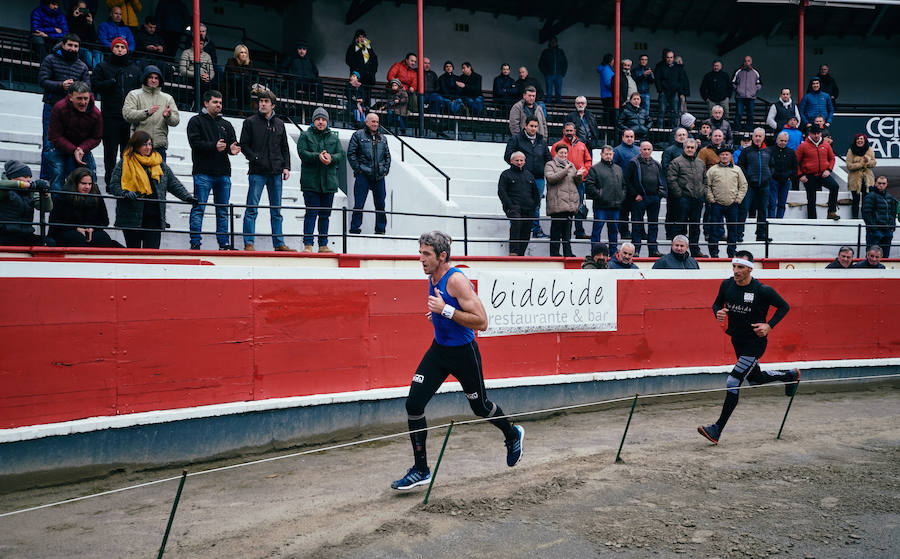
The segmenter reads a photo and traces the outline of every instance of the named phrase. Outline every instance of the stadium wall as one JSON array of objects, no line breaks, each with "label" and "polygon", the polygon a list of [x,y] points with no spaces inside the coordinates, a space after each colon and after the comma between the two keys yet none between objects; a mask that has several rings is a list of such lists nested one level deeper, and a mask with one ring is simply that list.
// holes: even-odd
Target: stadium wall
[{"label": "stadium wall", "polygon": [[[5,262],[0,271],[0,475],[56,468],[119,463],[155,463],[199,459],[247,447],[266,447],[301,438],[404,421],[402,402],[413,371],[433,336],[424,315],[425,284],[420,270],[408,268],[309,268],[124,264]],[[617,332],[559,332],[480,338],[488,389],[505,391],[497,397],[511,413],[632,394],[719,386],[734,357],[729,342],[709,309],[725,270],[698,271],[686,280],[682,272],[643,270],[618,273]],[[777,289],[793,307],[788,316],[774,331],[765,362],[805,367],[815,377],[882,372],[900,365],[900,302],[890,295],[900,290],[900,276],[894,271],[757,270],[756,275]],[[431,418],[469,413],[453,382],[428,410]],[[468,275],[477,281],[480,268],[471,268]]]}]

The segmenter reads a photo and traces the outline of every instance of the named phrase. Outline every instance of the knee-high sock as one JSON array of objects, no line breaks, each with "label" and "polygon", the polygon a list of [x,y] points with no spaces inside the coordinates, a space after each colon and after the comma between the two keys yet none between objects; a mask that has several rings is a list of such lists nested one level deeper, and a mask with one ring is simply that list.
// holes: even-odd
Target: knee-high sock
[{"label": "knee-high sock", "polygon": [[[415,462],[415,467],[420,471],[425,471],[428,467],[427,460],[426,447],[427,431],[410,432],[410,437],[412,445]],[[414,431],[427,428],[427,422],[424,415],[413,418],[409,417],[408,422],[409,430]]]}]

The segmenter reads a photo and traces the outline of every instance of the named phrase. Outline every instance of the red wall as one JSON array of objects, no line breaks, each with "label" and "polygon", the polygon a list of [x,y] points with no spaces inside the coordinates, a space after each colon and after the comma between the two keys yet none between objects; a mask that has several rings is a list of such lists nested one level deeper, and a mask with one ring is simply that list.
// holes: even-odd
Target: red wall
[{"label": "red wall", "polygon": [[[7,278],[0,281],[0,429],[83,418],[212,404],[407,385],[420,358],[433,336],[425,317],[425,280],[323,280],[93,279]],[[636,369],[727,364],[734,360],[730,344],[709,310],[720,280],[678,280],[646,279],[618,281],[618,332],[554,333],[480,339],[487,378],[497,378]],[[766,359],[772,361],[900,357],[900,279],[767,279],[793,307],[773,333]]]}]

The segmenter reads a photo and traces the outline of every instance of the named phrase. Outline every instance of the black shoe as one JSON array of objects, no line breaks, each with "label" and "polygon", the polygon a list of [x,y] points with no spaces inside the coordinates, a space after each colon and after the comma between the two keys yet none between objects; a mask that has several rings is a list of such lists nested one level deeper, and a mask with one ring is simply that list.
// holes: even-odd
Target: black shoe
[{"label": "black shoe", "polygon": [[201,245],[199,244],[191,243],[190,246],[190,250],[199,250],[201,249]]},{"label": "black shoe", "polygon": [[353,234],[361,234],[361,230],[359,229],[352,229],[348,231],[350,232],[348,233]]},{"label": "black shoe", "polygon": [[649,257],[658,258],[664,256],[658,251],[652,251],[649,253]]},{"label": "black shoe", "polygon": [[703,436],[711,442],[717,445],[720,437],[720,429],[716,424],[712,424],[707,426],[698,426],[697,431]]},{"label": "black shoe", "polygon": [[697,258],[707,258],[711,257],[709,255],[702,252],[695,252],[697,253],[692,253],[692,257]]},{"label": "black shoe", "polygon": [[230,251],[237,250],[231,245],[222,245],[218,247],[220,251]]},{"label": "black shoe", "polygon": [[576,239],[588,239],[592,238],[588,235],[583,233],[581,234],[577,234],[575,235]]},{"label": "black shoe", "polygon": [[375,231],[374,233],[377,235],[384,235],[387,233],[384,231]]}]

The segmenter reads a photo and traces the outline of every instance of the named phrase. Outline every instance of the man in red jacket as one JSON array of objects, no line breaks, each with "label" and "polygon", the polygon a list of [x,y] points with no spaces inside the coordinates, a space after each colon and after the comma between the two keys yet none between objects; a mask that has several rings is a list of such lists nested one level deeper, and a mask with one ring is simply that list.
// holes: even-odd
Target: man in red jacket
[{"label": "man in red jacket", "polygon": [[50,168],[50,183],[52,191],[60,191],[65,177],[77,167],[88,167],[96,179],[96,167],[91,151],[100,144],[102,137],[102,116],[95,104],[88,84],[82,81],[76,81],[68,88],[68,95],[53,105],[50,115],[48,129],[48,138],[51,148],[46,155]]},{"label": "man in red jacket", "polygon": [[[555,158],[558,145],[563,145],[568,147],[567,159],[574,164],[579,176],[584,179],[592,166],[592,157],[591,152],[587,145],[576,136],[576,128],[574,122],[568,122],[564,124],[563,138],[551,146],[551,156]],[[587,210],[584,204],[585,189],[584,182],[582,181],[576,185],[580,196],[580,205],[575,217],[575,235],[577,239],[589,239],[590,235],[586,234],[583,224],[583,219],[587,217]]]},{"label": "man in red jacket", "polygon": [[837,205],[838,185],[831,174],[835,164],[835,158],[832,148],[828,142],[823,141],[821,128],[813,124],[809,129],[807,138],[800,144],[796,150],[800,176],[800,182],[804,185],[807,195],[807,215],[809,219],[816,219],[816,194],[822,185],[829,190],[827,218],[835,220],[840,219],[837,213]]},{"label": "man in red jacket", "polygon": [[404,59],[393,64],[389,70],[387,76],[387,82],[389,83],[394,79],[399,79],[403,87],[409,93],[409,111],[418,112],[418,100],[416,95],[418,82],[417,69],[417,56],[410,52]]}]

